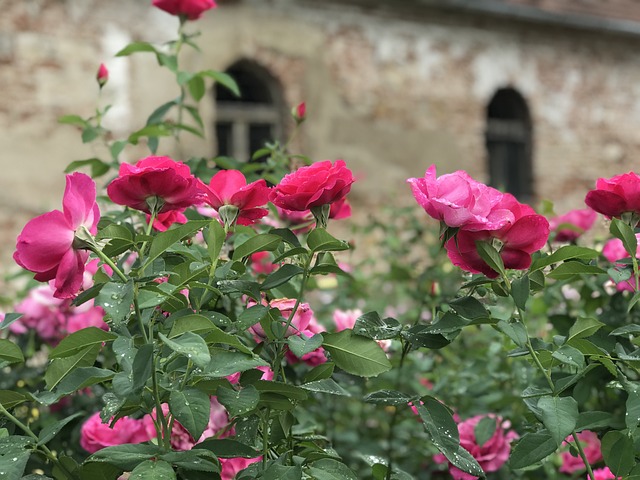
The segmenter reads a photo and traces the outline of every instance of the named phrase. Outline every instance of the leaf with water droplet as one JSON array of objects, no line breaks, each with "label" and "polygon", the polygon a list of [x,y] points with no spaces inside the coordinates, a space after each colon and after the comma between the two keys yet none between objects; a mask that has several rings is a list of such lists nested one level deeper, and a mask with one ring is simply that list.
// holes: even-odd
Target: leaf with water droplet
[{"label": "leaf with water droplet", "polygon": [[119,324],[123,322],[129,317],[134,296],[133,281],[125,283],[117,283],[113,282],[107,283],[96,297],[95,304],[102,307],[115,324]]},{"label": "leaf with water droplet", "polygon": [[175,339],[171,340],[161,333],[159,333],[159,338],[172,350],[189,358],[195,365],[203,368],[207,366],[211,360],[211,356],[207,345],[203,338],[200,336],[191,332],[187,332]]},{"label": "leaf with water droplet", "polygon": [[180,423],[191,435],[195,439],[199,439],[209,422],[211,403],[209,395],[195,388],[186,388],[182,391],[172,391],[169,398],[169,407],[171,412]]}]

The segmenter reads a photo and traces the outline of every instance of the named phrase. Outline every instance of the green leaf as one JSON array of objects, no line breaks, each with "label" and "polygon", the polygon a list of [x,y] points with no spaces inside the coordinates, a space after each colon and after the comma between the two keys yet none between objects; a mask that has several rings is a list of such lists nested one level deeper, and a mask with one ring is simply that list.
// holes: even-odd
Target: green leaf
[{"label": "green leaf", "polygon": [[208,366],[211,360],[211,356],[207,345],[202,337],[191,332],[186,332],[179,337],[173,340],[171,340],[161,333],[158,334],[160,339],[172,350],[188,358],[197,366],[204,368]]},{"label": "green leaf", "polygon": [[358,335],[377,340],[384,340],[396,338],[398,337],[402,329],[402,325],[396,320],[390,317],[381,319],[377,312],[368,312],[357,318],[353,328],[353,332]]},{"label": "green leaf", "polygon": [[81,127],[85,127],[89,125],[88,121],[77,115],[65,115],[58,118],[58,123],[62,124],[66,124],[73,125]]},{"label": "green leaf", "polygon": [[367,377],[376,376],[391,369],[391,365],[385,353],[379,345],[374,340],[365,338],[354,334],[351,330],[347,329],[337,333],[324,334],[323,348],[331,354],[332,359],[338,367],[351,374],[363,377]]},{"label": "green leaf", "polygon": [[301,388],[314,392],[321,393],[326,393],[334,395],[345,396],[351,396],[351,394],[331,378],[322,379],[313,381],[300,385]]},{"label": "green leaf", "polygon": [[2,477],[8,480],[21,479],[32,451],[32,440],[27,437],[13,435],[0,439],[0,472],[2,472]]},{"label": "green leaf", "polygon": [[207,244],[208,251],[211,262],[217,261],[218,259],[226,238],[226,234],[223,227],[217,219],[213,219],[210,223],[208,228],[206,231],[206,235],[205,239]]},{"label": "green leaf", "polygon": [[76,368],[93,366],[96,359],[101,348],[101,344],[94,344],[84,348],[74,355],[67,357],[53,359],[47,368],[44,377],[47,389],[53,390],[63,378]]},{"label": "green leaf", "polygon": [[111,318],[115,324],[119,324],[123,322],[129,317],[134,296],[133,281],[129,280],[126,284],[111,282],[105,284],[96,297],[95,304],[102,307]]},{"label": "green leaf", "polygon": [[633,228],[629,225],[621,220],[613,217],[610,224],[610,233],[615,237],[621,240],[626,251],[630,257],[635,257],[637,250],[637,239]]},{"label": "green leaf", "polygon": [[635,453],[633,441],[630,437],[618,431],[608,431],[601,440],[601,449],[604,460],[606,464],[614,475],[619,476],[624,476],[635,466]]},{"label": "green leaf", "polygon": [[528,275],[525,275],[520,278],[513,280],[511,286],[511,295],[514,300],[516,307],[522,310],[525,310],[526,303],[529,297],[530,291],[530,284]]},{"label": "green leaf", "polygon": [[233,78],[229,75],[225,73],[212,70],[199,71],[199,75],[208,77],[219,83],[231,91],[236,97],[240,97],[241,95],[240,91],[237,84]]},{"label": "green leaf", "polygon": [[579,432],[583,430],[590,430],[602,428],[607,428],[611,426],[613,421],[613,416],[610,412],[596,411],[587,411],[579,414],[576,426],[576,432]]},{"label": "green leaf", "polygon": [[458,315],[471,320],[475,320],[486,319],[490,317],[489,313],[479,300],[473,297],[469,296],[461,297],[449,303],[449,306],[453,308]]},{"label": "green leaf", "polygon": [[316,228],[310,232],[307,238],[307,245],[313,252],[336,251],[348,250],[350,248],[348,243],[337,239],[332,236],[323,228]]},{"label": "green leaf", "polygon": [[241,416],[250,412],[256,408],[260,400],[260,395],[257,389],[253,385],[249,385],[239,390],[235,390],[224,387],[219,387],[216,393],[218,401],[225,407],[231,417]]},{"label": "green leaf", "polygon": [[146,384],[147,380],[151,378],[153,369],[153,354],[154,348],[152,344],[143,344],[138,350],[135,356],[132,366],[132,392],[139,395]]},{"label": "green leaf", "polygon": [[559,280],[568,280],[580,275],[591,275],[606,274],[606,271],[596,266],[584,264],[578,261],[568,261],[570,262],[563,263],[549,273],[547,277]]},{"label": "green leaf", "polygon": [[137,145],[141,137],[148,137],[149,139],[166,136],[170,136],[172,132],[168,125],[162,123],[158,123],[160,124],[148,125],[130,134],[127,140],[130,144]]},{"label": "green leaf", "polygon": [[540,410],[542,415],[542,422],[550,433],[555,441],[557,446],[561,446],[565,438],[572,433],[575,428],[578,417],[578,405],[576,401],[573,397],[561,397],[543,396],[538,401],[537,406]]},{"label": "green leaf", "polygon": [[489,243],[485,241],[475,241],[477,252],[480,256],[487,264],[489,267],[503,277],[506,275],[503,261],[498,251]]},{"label": "green leaf", "polygon": [[199,230],[210,224],[209,220],[200,221],[194,220],[176,228],[172,228],[155,236],[151,245],[148,256],[142,269],[143,271],[170,247],[185,237],[190,237],[196,233]]},{"label": "green leaf", "polygon": [[358,480],[358,478],[354,472],[344,464],[334,459],[325,458],[311,463],[308,469],[308,473],[318,480]]},{"label": "green leaf", "polygon": [[199,439],[207,426],[210,416],[211,401],[209,395],[201,391],[194,388],[187,387],[182,391],[172,391],[169,398],[169,403],[170,411],[180,423],[191,435],[195,439]]},{"label": "green leaf", "polygon": [[117,338],[116,334],[101,329],[96,327],[89,327],[77,331],[66,337],[49,353],[49,358],[60,358],[72,356],[92,345],[102,345],[102,343],[113,341]]},{"label": "green leaf", "polygon": [[206,90],[205,83],[202,77],[198,75],[194,75],[187,83],[188,90],[195,101],[198,102],[201,100],[204,95]]},{"label": "green leaf", "polygon": [[331,362],[326,362],[319,365],[310,370],[304,377],[304,382],[307,383],[325,379],[329,378],[333,373],[335,366],[335,364]]},{"label": "green leaf", "polygon": [[581,351],[569,345],[562,345],[559,349],[552,353],[552,357],[560,362],[574,367],[578,369],[581,369],[585,367],[585,360],[584,356]]},{"label": "green leaf", "polygon": [[285,264],[272,273],[267,277],[259,289],[264,290],[268,290],[279,286],[287,282],[291,279],[298,275],[301,275],[304,271],[301,267],[291,264]]},{"label": "green leaf", "polygon": [[287,344],[290,350],[296,357],[300,358],[304,355],[320,348],[323,342],[323,335],[319,333],[309,337],[301,333],[300,335],[292,335],[287,338]]},{"label": "green leaf", "polygon": [[227,376],[237,372],[241,372],[255,368],[259,366],[269,366],[269,364],[259,357],[231,351],[218,349],[213,348],[211,352],[211,362],[200,375],[209,378],[219,378]]},{"label": "green leaf", "polygon": [[300,466],[286,466],[274,463],[269,466],[260,479],[263,480],[302,480],[302,470]]},{"label": "green leaf", "polygon": [[22,350],[13,342],[9,340],[5,339],[0,339],[0,359],[8,363],[7,364],[23,363],[25,359]]},{"label": "green leaf", "polygon": [[588,317],[579,317],[575,323],[571,327],[569,331],[569,336],[567,342],[569,342],[574,339],[586,338],[596,333],[604,324],[594,318]]},{"label": "green leaf", "polygon": [[402,405],[407,405],[412,399],[412,397],[402,392],[393,390],[379,390],[365,396],[363,400],[368,403],[397,406]]},{"label": "green leaf", "polygon": [[87,387],[110,380],[114,376],[114,372],[110,370],[94,367],[81,367],[75,369],[60,382],[56,391],[57,395],[66,395]]},{"label": "green leaf", "polygon": [[8,410],[26,401],[26,397],[20,393],[10,390],[0,390],[0,403],[4,408]]},{"label": "green leaf", "polygon": [[123,56],[127,56],[137,52],[152,52],[156,53],[156,50],[154,46],[146,42],[132,42],[124,48],[115,54],[116,57]]},{"label": "green leaf", "polygon": [[88,457],[87,461],[94,461],[105,462],[121,468],[126,471],[131,471],[141,463],[152,458],[158,457],[162,452],[159,446],[155,445],[137,444],[125,444],[114,446],[106,447],[96,452]]},{"label": "green leaf", "polygon": [[474,435],[476,440],[476,444],[481,447],[489,440],[493,437],[497,427],[497,419],[487,416],[481,419],[476,425],[474,429]]},{"label": "green leaf", "polygon": [[146,126],[157,124],[162,122],[165,116],[172,107],[178,105],[178,100],[172,100],[165,103],[160,106],[154,110],[148,118],[146,124]]},{"label": "green leaf", "polygon": [[636,390],[627,389],[628,396],[625,404],[626,408],[625,418],[625,422],[630,435],[634,436],[638,428],[638,424],[640,423],[640,393]]},{"label": "green leaf", "polygon": [[531,272],[538,270],[550,265],[572,259],[591,260],[599,257],[599,252],[591,248],[570,245],[561,247],[552,254],[538,259],[534,261],[529,270]]},{"label": "green leaf", "polygon": [[84,167],[89,166],[91,173],[90,177],[96,178],[101,176],[108,172],[110,168],[110,165],[98,158],[93,158],[73,161],[65,168],[64,172],[68,173],[76,171]]},{"label": "green leaf", "polygon": [[129,480],[174,480],[177,478],[172,466],[166,461],[154,459],[155,460],[147,460],[139,464],[131,473]]},{"label": "green leaf", "polygon": [[534,433],[527,433],[520,438],[513,449],[509,461],[510,467],[515,470],[528,467],[542,460],[556,451],[558,445],[550,432],[544,430]]},{"label": "green leaf", "polygon": [[259,234],[250,238],[246,241],[235,248],[232,259],[235,260],[240,260],[254,253],[261,251],[273,251],[281,244],[282,239],[279,235],[265,234]]},{"label": "green leaf", "polygon": [[16,321],[22,317],[23,315],[22,313],[18,313],[13,312],[9,313],[5,313],[4,318],[0,324],[0,330],[3,330]]},{"label": "green leaf", "polygon": [[519,347],[523,347],[527,344],[528,336],[526,328],[523,324],[518,322],[509,323],[501,319],[496,325],[497,328],[506,335]]},{"label": "green leaf", "polygon": [[261,453],[249,446],[236,440],[227,438],[223,439],[218,439],[210,438],[196,445],[199,448],[206,449],[212,451],[218,458],[254,458],[260,456]]},{"label": "green leaf", "polygon": [[84,415],[84,412],[78,412],[52,424],[48,425],[42,429],[38,437],[38,446],[43,445],[47,443],[53,439],[67,424],[79,417]]}]

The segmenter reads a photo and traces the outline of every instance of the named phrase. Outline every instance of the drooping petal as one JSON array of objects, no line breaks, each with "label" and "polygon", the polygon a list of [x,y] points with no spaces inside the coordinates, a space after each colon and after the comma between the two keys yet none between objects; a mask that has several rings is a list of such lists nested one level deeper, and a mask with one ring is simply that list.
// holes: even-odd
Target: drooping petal
[{"label": "drooping petal", "polygon": [[83,280],[84,267],[85,263],[88,258],[88,252],[70,249],[62,258],[57,269],[54,285],[55,288],[54,297],[59,298],[74,298],[82,286]]},{"label": "drooping petal", "polygon": [[626,202],[624,198],[612,192],[604,190],[593,190],[588,192],[585,198],[585,203],[594,210],[608,217],[615,217],[627,210]]},{"label": "drooping petal", "polygon": [[95,213],[97,208],[96,201],[96,189],[95,182],[86,174],[77,172],[66,176],[66,186],[63,198],[63,211],[71,228],[75,230],[81,225],[87,225],[92,226],[97,223],[99,216],[99,209],[97,219]]},{"label": "drooping petal", "polygon": [[529,215],[521,218],[501,237],[505,244],[508,248],[521,250],[530,254],[538,250],[544,246],[547,241],[550,232],[548,220],[541,215]]}]

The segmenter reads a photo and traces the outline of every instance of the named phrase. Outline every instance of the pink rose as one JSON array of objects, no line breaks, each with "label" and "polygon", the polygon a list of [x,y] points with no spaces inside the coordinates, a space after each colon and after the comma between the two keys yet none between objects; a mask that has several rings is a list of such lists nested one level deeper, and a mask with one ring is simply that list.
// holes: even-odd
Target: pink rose
[{"label": "pink rose", "polygon": [[347,329],[352,329],[354,326],[357,319],[364,314],[360,309],[345,310],[335,309],[333,313],[333,320],[336,327],[336,332],[338,332]]},{"label": "pink rose", "polygon": [[172,15],[185,17],[189,20],[196,20],[207,10],[217,7],[215,0],[153,0],[152,5]]},{"label": "pink rose", "polygon": [[476,241],[480,240],[487,241],[498,239],[502,245],[499,252],[506,269],[527,269],[531,263],[531,254],[543,247],[549,237],[549,224],[545,217],[538,215],[530,206],[519,203],[511,194],[504,194],[500,203],[496,208],[509,210],[513,219],[513,223],[508,223],[498,230],[485,230],[471,231],[464,229],[459,230],[455,238],[448,240],[445,245],[449,257],[453,264],[471,273],[482,273],[491,278],[495,278],[499,275],[481,258],[476,249]]},{"label": "pink rose", "polygon": [[277,206],[287,210],[298,211],[303,211],[329,204],[339,201],[348,194],[354,181],[352,173],[347,167],[343,160],[338,160],[333,164],[329,161],[318,162],[301,168],[285,176],[281,181],[272,191],[270,200]]},{"label": "pink rose", "polygon": [[63,211],[56,210],[39,216],[29,221],[25,226],[17,239],[16,250],[13,257],[18,265],[35,273],[34,278],[39,281],[54,280],[54,297],[59,298],[73,298],[82,287],[84,270],[89,254],[83,247],[83,241],[76,238],[76,231],[81,230],[80,235],[84,237],[88,232],[95,236],[100,215],[96,199],[96,185],[89,176],[77,172],[66,176],[66,186],[63,198]]},{"label": "pink rose", "polygon": [[[622,479],[622,477],[617,477],[612,473],[608,467],[604,467],[602,468],[593,470],[594,478],[596,480],[611,480]],[[589,476],[587,474],[587,480],[589,480]]]},{"label": "pink rose", "polygon": [[262,251],[251,254],[249,258],[250,262],[249,263],[253,271],[258,274],[268,275],[276,270],[277,266],[272,261],[272,257],[270,253],[266,251]]},{"label": "pink rose", "polygon": [[[607,241],[604,246],[602,252],[603,255],[609,262],[614,263],[625,258],[630,258],[629,254],[627,253],[621,240],[617,238],[614,238]],[[631,278],[630,280],[623,281],[616,284],[616,289],[619,291],[634,291],[636,290],[633,285]],[[636,253],[636,257],[640,259],[640,234],[636,234],[636,238],[638,242]]]},{"label": "pink rose", "polygon": [[120,165],[119,176],[112,181],[107,187],[107,194],[115,203],[128,206],[146,213],[151,213],[151,204],[156,203],[157,213],[162,213],[174,210],[180,210],[201,202],[202,196],[199,186],[201,182],[192,175],[188,166],[181,162],[177,162],[168,157],[151,156],[140,160],[134,165],[124,163]]},{"label": "pink rose", "polygon": [[22,334],[26,333],[30,330],[35,330],[39,337],[46,342],[56,343],[63,337],[66,320],[63,310],[63,305],[68,301],[54,297],[54,289],[48,284],[30,290],[28,294],[19,304],[14,307],[15,311],[24,315],[9,326],[10,331],[15,334]]},{"label": "pink rose", "polygon": [[[184,209],[179,210],[173,210],[166,212],[158,214],[155,219],[152,226],[156,231],[163,232],[169,229],[174,223],[185,224],[188,220],[184,213]],[[148,222],[151,216],[148,213],[146,216]]]},{"label": "pink rose", "polygon": [[[290,326],[285,334],[285,337],[298,334],[307,329],[314,315],[308,303],[301,302],[298,307],[294,315]],[[296,303],[294,299],[281,298],[270,301],[268,305],[271,308],[276,308],[280,311],[283,318],[283,325],[285,325]],[[249,328],[256,337],[256,341],[260,342],[267,337],[261,325],[258,323]]]},{"label": "pink rose", "polygon": [[[586,430],[577,434],[578,439],[583,447],[583,449],[589,464],[594,464],[603,459],[601,451],[600,441],[596,433]],[[561,454],[562,464],[559,471],[565,473],[571,473],[587,469],[581,457],[572,455],[569,451],[563,451]],[[572,435],[565,439],[565,443],[573,443],[574,439]]]},{"label": "pink rose", "polygon": [[[269,188],[263,178],[247,185],[245,176],[239,170],[221,170],[212,177],[209,186],[202,184],[203,191],[206,195],[205,202],[217,211],[224,224],[231,225],[236,222],[241,225],[250,225],[268,214],[268,209],[263,208],[269,200]],[[234,208],[228,211],[222,209],[229,206]]]},{"label": "pink rose", "polygon": [[555,217],[549,220],[550,231],[556,231],[555,241],[560,242],[573,242],[586,231],[592,227],[597,217],[596,211],[589,209],[573,210],[563,215]]},{"label": "pink rose", "polygon": [[149,435],[146,431],[143,421],[125,417],[118,419],[111,429],[108,423],[102,423],[100,416],[100,412],[96,412],[82,425],[80,435],[80,446],[90,453],[94,453],[99,450],[106,447],[131,443],[141,443],[150,440],[154,435]]},{"label": "pink rose", "polygon": [[[267,366],[259,366],[254,368],[263,372],[263,373],[260,379],[267,381],[272,381],[274,376],[274,372]],[[237,372],[233,374],[226,377],[227,380],[232,384],[236,384],[239,382],[242,372]]]},{"label": "pink rose", "polygon": [[293,118],[297,124],[299,124],[303,122],[306,118],[306,106],[305,102],[301,102],[296,106],[292,109],[292,114]]},{"label": "pink rose", "polygon": [[[191,450],[197,444],[202,442],[207,439],[215,436],[229,424],[229,420],[228,415],[224,407],[218,402],[216,397],[212,396],[210,400],[211,402],[210,418],[207,426],[199,439],[195,440],[190,434],[180,423],[176,421],[172,430],[171,437],[171,446],[176,450]],[[229,430],[224,436],[227,436],[233,432]]]},{"label": "pink rose", "polygon": [[248,466],[261,460],[262,456],[254,458],[220,458],[219,460],[222,468],[221,473],[221,480],[232,480],[235,478],[236,474],[248,467]]},{"label": "pink rose", "polygon": [[[475,436],[475,428],[479,421],[488,415],[480,415],[472,417],[462,422],[458,423],[458,428],[460,439],[460,445],[465,449],[477,460],[484,472],[493,472],[499,470],[502,465],[506,462],[510,454],[511,446],[511,441],[518,437],[517,433],[511,430],[507,431],[510,425],[509,422],[504,422],[497,416],[490,414],[488,416],[495,419],[497,426],[493,436],[482,445],[477,444]],[[449,465],[449,472],[455,480],[472,480],[478,478],[464,472],[452,465]],[[447,461],[443,454],[439,454],[433,457],[436,463],[443,463]]]},{"label": "pink rose", "polygon": [[344,198],[331,204],[329,215],[329,218],[334,219],[343,219],[351,217],[352,209],[351,211],[351,206],[346,198]]},{"label": "pink rose", "polygon": [[[320,347],[310,352],[305,354],[301,357],[298,357],[289,350],[286,351],[285,355],[289,363],[293,364],[303,362],[308,365],[314,367],[324,363],[327,361],[324,349]],[[327,330],[312,316],[306,328],[302,331],[295,334],[298,335],[302,334],[309,338],[315,335],[315,334],[324,332]]]},{"label": "pink rose", "polygon": [[640,176],[634,172],[628,172],[628,173],[615,176],[609,179],[599,178],[596,183],[596,189],[588,192],[585,198],[585,203],[594,210],[610,218],[615,217],[620,217],[623,213],[630,212],[640,215]]},{"label": "pink rose", "polygon": [[100,88],[102,88],[107,82],[109,78],[109,74],[108,70],[104,64],[100,64],[100,65],[96,75],[96,79],[98,83]]},{"label": "pink rose", "polygon": [[436,165],[431,165],[426,172],[424,178],[411,178],[407,180],[411,187],[414,196],[419,205],[433,218],[444,223],[449,227],[458,227],[469,231],[496,230],[514,221],[512,212],[505,208],[500,208],[500,203],[503,197],[502,193],[475,180],[462,170],[436,177]]}]

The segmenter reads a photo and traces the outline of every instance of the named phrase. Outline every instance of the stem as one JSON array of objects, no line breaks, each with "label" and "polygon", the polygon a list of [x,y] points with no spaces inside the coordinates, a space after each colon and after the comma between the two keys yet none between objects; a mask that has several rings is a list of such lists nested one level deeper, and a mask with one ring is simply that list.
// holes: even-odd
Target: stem
[{"label": "stem", "polygon": [[263,469],[266,468],[267,459],[269,450],[269,428],[270,408],[267,408],[265,412],[264,416],[262,420],[263,425],[262,426],[262,444],[263,450],[262,461]]},{"label": "stem", "polygon": [[153,395],[155,403],[156,413],[156,417],[161,419],[160,420],[162,427],[160,434],[158,437],[158,445],[163,446],[165,450],[171,451],[170,436],[171,432],[169,427],[160,402],[159,390],[157,378],[156,363],[154,354],[154,359],[152,371]]},{"label": "stem", "polygon": [[90,247],[90,250],[94,253],[107,265],[113,270],[125,284],[128,280],[127,276],[123,273],[111,259],[107,256],[95,245]]},{"label": "stem", "polygon": [[[398,408],[394,406],[394,412],[389,427],[387,457],[388,455],[388,463],[387,467],[386,480],[391,480],[393,464],[393,453],[394,429],[398,415]],[[401,374],[403,367],[405,358],[410,349],[410,343],[402,341],[402,352],[395,383],[396,391],[399,387],[402,376]]]},{"label": "stem", "polygon": [[583,461],[586,467],[587,472],[589,480],[595,480],[595,477],[591,467],[587,459],[586,455],[582,446],[578,439],[577,433],[576,433],[575,428],[572,432],[572,436],[576,444],[579,454]]},{"label": "stem", "polygon": [[[24,432],[37,443],[39,439],[31,429],[10,413],[5,408],[1,403],[0,406],[0,413],[6,417],[20,429]],[[77,477],[65,467],[47,446],[43,444],[44,445],[36,445],[44,454],[46,458],[53,462],[57,467],[65,473],[70,480]]]}]

